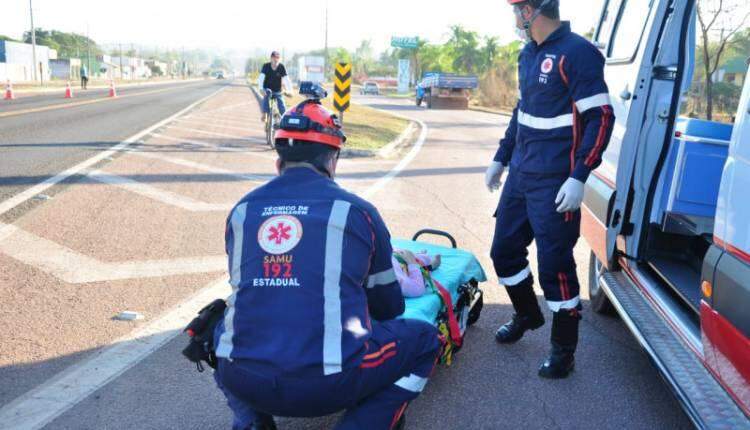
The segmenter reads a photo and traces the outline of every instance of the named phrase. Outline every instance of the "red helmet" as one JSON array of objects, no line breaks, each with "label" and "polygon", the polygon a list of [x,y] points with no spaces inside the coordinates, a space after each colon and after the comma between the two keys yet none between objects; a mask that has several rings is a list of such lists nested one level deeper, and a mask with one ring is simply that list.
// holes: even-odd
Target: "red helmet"
[{"label": "red helmet", "polygon": [[317,143],[327,145],[336,149],[340,149],[347,138],[341,129],[341,123],[337,116],[329,111],[320,104],[319,100],[311,99],[301,103],[282,117],[280,127],[275,134],[275,139],[289,139]]}]

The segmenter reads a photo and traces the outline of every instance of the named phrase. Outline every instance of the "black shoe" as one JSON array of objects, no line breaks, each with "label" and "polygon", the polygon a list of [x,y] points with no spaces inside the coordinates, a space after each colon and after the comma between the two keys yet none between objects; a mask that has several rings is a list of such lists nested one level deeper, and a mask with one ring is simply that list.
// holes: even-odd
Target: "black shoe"
[{"label": "black shoe", "polygon": [[500,327],[497,331],[495,337],[499,343],[512,343],[521,339],[524,333],[528,330],[534,330],[540,327],[544,324],[544,318],[539,307],[536,296],[533,290],[533,277],[529,276],[524,280],[513,286],[505,286],[506,290],[513,305],[515,311],[512,320]]},{"label": "black shoe", "polygon": [[552,346],[550,356],[541,366],[538,373],[540,377],[550,379],[562,379],[567,377],[575,368],[575,361],[574,354],[577,346],[578,338],[578,329],[580,317],[579,313],[574,310],[570,311],[555,312],[553,316],[553,321],[551,339]]},{"label": "black shoe", "polygon": [[534,330],[540,327],[544,324],[544,319],[541,313],[537,316],[532,317],[526,316],[522,316],[516,313],[513,316],[512,320],[500,327],[495,334],[496,341],[500,343],[513,343],[521,339],[527,330]]}]

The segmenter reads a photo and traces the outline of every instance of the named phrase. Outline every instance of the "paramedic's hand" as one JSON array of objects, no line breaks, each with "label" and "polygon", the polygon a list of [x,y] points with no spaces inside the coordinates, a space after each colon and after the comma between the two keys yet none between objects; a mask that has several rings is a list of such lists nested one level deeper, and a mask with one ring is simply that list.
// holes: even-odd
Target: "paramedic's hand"
[{"label": "paramedic's hand", "polygon": [[485,182],[487,189],[491,192],[498,190],[501,184],[501,178],[504,172],[505,168],[501,162],[493,161],[488,168],[485,175]]},{"label": "paramedic's hand", "polygon": [[560,189],[555,200],[555,202],[558,206],[556,210],[560,213],[575,211],[579,209],[582,202],[584,191],[584,183],[574,178],[568,178],[563,184]]}]

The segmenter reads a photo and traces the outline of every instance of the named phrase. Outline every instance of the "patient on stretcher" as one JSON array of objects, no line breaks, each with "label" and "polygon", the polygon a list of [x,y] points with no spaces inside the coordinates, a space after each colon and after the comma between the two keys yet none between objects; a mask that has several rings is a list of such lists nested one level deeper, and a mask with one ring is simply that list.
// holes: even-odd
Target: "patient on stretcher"
[{"label": "patient on stretcher", "polygon": [[433,256],[428,255],[426,251],[416,253],[403,249],[394,249],[392,259],[393,267],[404,297],[420,297],[426,292],[426,282],[425,275],[429,276],[429,272],[436,270],[439,266],[441,261],[441,256],[437,254]]}]

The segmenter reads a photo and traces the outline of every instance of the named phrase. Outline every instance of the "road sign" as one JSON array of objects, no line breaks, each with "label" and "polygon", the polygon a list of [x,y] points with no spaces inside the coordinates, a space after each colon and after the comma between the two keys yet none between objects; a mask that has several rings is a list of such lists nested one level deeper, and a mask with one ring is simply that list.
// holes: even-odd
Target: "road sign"
[{"label": "road sign", "polygon": [[391,46],[398,48],[418,48],[418,37],[401,37],[391,36]]},{"label": "road sign", "polygon": [[336,64],[335,68],[334,91],[334,108],[341,113],[342,113],[348,110],[350,106],[351,90],[352,77],[351,68],[351,64],[341,62]]},{"label": "road sign", "polygon": [[410,73],[410,60],[406,59],[400,59],[398,65],[398,92],[401,94],[407,93],[409,89]]}]

